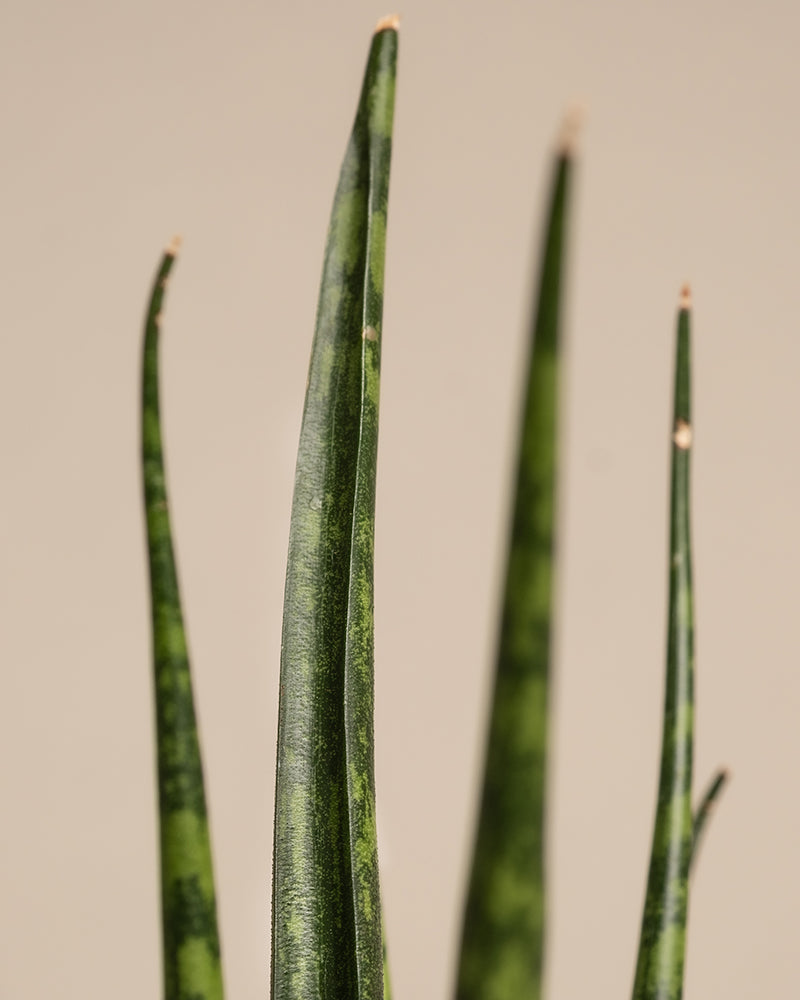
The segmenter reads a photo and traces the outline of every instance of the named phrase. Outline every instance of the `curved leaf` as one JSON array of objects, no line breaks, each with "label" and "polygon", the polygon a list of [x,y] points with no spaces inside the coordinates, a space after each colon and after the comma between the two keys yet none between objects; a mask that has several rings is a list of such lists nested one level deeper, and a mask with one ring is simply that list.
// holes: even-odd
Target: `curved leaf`
[{"label": "curved leaf", "polygon": [[201,761],[192,692],[190,670],[171,535],[162,447],[159,407],[158,362],[159,323],[165,287],[177,250],[177,240],[165,252],[156,277],[145,322],[142,394],[142,458],[150,576],[158,769],[165,1000],[222,1000],[223,989],[210,842]]}]

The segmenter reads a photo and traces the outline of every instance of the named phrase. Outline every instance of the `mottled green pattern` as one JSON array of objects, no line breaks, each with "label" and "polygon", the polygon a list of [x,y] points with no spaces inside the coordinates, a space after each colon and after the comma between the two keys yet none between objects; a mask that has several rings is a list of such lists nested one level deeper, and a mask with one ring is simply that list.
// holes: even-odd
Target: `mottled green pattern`
[{"label": "mottled green pattern", "polygon": [[480,814],[464,918],[457,986],[457,1000],[534,1000],[540,996],[544,929],[544,812],[547,736],[548,679],[551,650],[551,584],[554,541],[554,508],[556,487],[559,344],[559,313],[570,168],[570,158],[560,154],[555,167],[528,371],[519,449],[515,500]]},{"label": "mottled green pattern", "polygon": [[659,790],[633,997],[637,1000],[679,1000],[682,994],[689,874],[693,831],[691,793],[693,738],[693,615],[690,531],[690,464],[691,442],[690,386],[690,314],[684,304],[678,312],[672,457],[670,553],[667,667]]},{"label": "mottled green pattern", "polygon": [[727,770],[720,770],[715,775],[705,792],[694,814],[693,822],[692,847],[690,866],[690,870],[693,870],[696,863],[699,851],[699,846],[702,841],[707,821],[729,777]]},{"label": "mottled green pattern", "polygon": [[330,221],[296,472],[284,606],[275,815],[272,956],[272,1000],[383,1000],[383,958],[376,841],[373,751],[373,538],[385,233],[398,33],[389,27],[373,37],[354,126],[341,171]]},{"label": "mottled green pattern", "polygon": [[146,320],[143,366],[142,453],[151,592],[159,796],[165,1000],[222,1000],[223,991],[210,844],[201,762],[192,695],[190,671],[170,529],[159,414],[158,359],[159,322],[166,282],[174,260],[173,248],[165,253],[156,278]]}]

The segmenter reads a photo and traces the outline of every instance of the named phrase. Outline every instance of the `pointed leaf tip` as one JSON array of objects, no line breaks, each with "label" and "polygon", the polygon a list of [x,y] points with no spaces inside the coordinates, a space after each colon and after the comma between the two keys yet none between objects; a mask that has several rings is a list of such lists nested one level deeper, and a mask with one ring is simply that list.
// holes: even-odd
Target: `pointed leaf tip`
[{"label": "pointed leaf tip", "polygon": [[730,773],[726,768],[721,768],[715,775],[707,788],[693,817],[692,845],[690,863],[690,869],[694,866],[698,852],[698,848],[703,836],[708,819],[715,808],[722,791],[729,781]]},{"label": "pointed leaf tip", "polygon": [[179,251],[182,244],[182,237],[179,235],[174,235],[167,246],[165,252],[168,256],[175,257]]},{"label": "pointed leaf tip", "polygon": [[692,305],[692,298],[690,286],[688,283],[684,283],[681,289],[679,301],[679,308],[682,310],[689,310]]}]

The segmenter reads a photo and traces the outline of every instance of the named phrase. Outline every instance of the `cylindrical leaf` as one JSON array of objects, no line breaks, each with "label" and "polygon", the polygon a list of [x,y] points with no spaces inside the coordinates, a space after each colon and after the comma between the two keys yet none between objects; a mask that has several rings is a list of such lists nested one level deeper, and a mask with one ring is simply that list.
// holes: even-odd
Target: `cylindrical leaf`
[{"label": "cylindrical leaf", "polygon": [[689,871],[692,849],[693,825],[691,801],[693,742],[693,701],[694,637],[690,520],[690,460],[692,437],[690,405],[690,291],[683,289],[677,323],[671,481],[669,591],[667,662],[659,791],[633,996],[635,1000],[678,1000],[682,995]]},{"label": "cylindrical leaf", "polygon": [[145,505],[150,575],[158,772],[165,1000],[222,1000],[223,990],[209,831],[189,663],[170,528],[159,413],[158,354],[159,327],[164,291],[177,249],[176,242],[166,252],[158,270],[146,318],[143,365],[142,449]]},{"label": "cylindrical leaf", "polygon": [[340,175],[330,222],[296,471],[284,605],[275,815],[272,957],[272,1000],[383,1000],[381,917],[376,843],[373,750],[373,535],[385,237],[397,47],[397,20],[380,21],[373,38],[354,126]]},{"label": "cylindrical leaf", "polygon": [[457,986],[457,1000],[535,1000],[540,996],[544,929],[544,822],[547,745],[548,678],[550,669],[554,514],[557,471],[557,428],[560,340],[560,306],[571,159],[568,147],[560,152],[555,163],[536,308],[534,316],[518,454],[515,497],[480,812],[464,916]]},{"label": "cylindrical leaf", "polygon": [[699,851],[699,846],[703,839],[707,822],[716,805],[720,795],[729,778],[729,773],[724,769],[720,769],[714,776],[708,786],[694,814],[693,822],[692,847],[690,866],[690,872],[694,870]]}]

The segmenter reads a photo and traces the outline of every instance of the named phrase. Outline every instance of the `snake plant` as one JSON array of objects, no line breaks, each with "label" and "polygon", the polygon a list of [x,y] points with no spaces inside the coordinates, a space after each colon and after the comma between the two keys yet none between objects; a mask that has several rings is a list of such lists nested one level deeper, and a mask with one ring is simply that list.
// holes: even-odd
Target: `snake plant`
[{"label": "snake plant", "polygon": [[145,327],[142,388],[142,458],[150,576],[160,829],[161,886],[165,1000],[186,1000],[190,997],[221,1000],[223,992],[209,830],[187,648],[171,534],[161,436],[158,375],[158,347],[161,308],[166,284],[179,246],[174,240],[162,258],[151,297]]},{"label": "snake plant", "polygon": [[[297,460],[286,579],[280,679],[272,904],[272,1000],[383,1000],[388,990],[376,836],[373,746],[373,546],[385,244],[398,36],[397,18],[386,18],[376,28],[331,213]],[[516,480],[481,801],[464,915],[455,989],[457,1000],[539,1000],[541,989],[546,909],[544,845],[550,677],[557,501],[561,314],[574,152],[565,140],[555,154],[521,414]],[[148,309],[144,342],[142,440],[152,608],[160,821],[165,1000],[217,1000],[223,993],[209,834],[188,658],[170,532],[158,403],[158,335],[164,292],[177,247],[172,244],[161,261]],[[659,790],[633,1000],[674,1000],[681,996],[690,867],[708,814],[726,778],[720,771],[692,815],[693,623],[689,515],[690,410],[689,289],[679,308],[674,399],[667,667]]]},{"label": "snake plant", "polygon": [[303,1000],[310,996],[380,1000],[383,994],[382,930],[377,857],[373,750],[373,547],[384,260],[397,46],[396,22],[380,23],[372,42],[356,117],[342,167],[331,214],[298,455],[292,511],[284,609],[277,760],[273,884],[272,993],[274,1000]]}]

